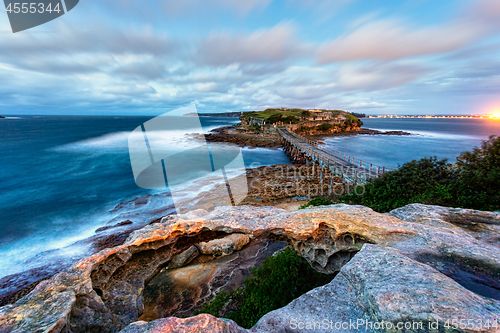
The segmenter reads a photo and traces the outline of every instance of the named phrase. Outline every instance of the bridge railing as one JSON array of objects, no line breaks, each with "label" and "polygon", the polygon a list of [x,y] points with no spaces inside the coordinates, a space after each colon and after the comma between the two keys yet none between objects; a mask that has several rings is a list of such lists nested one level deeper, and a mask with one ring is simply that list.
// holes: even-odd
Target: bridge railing
[{"label": "bridge railing", "polygon": [[393,171],[394,169],[383,166],[360,159],[330,148],[322,146],[316,141],[311,140],[294,132],[288,131],[291,135],[317,148],[318,149],[343,160],[347,162],[365,169],[370,172],[373,172],[378,174],[382,174],[389,171]]}]

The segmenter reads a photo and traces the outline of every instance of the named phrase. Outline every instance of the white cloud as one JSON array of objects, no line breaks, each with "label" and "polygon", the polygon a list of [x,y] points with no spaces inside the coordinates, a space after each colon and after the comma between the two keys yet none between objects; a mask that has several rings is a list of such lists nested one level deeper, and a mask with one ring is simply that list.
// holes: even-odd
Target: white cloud
[{"label": "white cloud", "polygon": [[391,20],[386,20],[366,24],[349,34],[340,37],[320,48],[318,52],[320,63],[367,59],[373,59],[392,60],[409,57],[449,52],[463,47],[476,40],[485,32],[484,26],[461,24],[445,25],[437,27],[420,29],[413,27],[411,28],[399,22]]},{"label": "white cloud", "polygon": [[401,86],[413,81],[428,72],[427,69],[415,63],[397,63],[391,64],[376,63],[372,64],[364,64],[360,65],[354,64],[348,64],[341,67],[338,71],[337,78],[339,87],[345,90],[382,90]]},{"label": "white cloud", "polygon": [[421,28],[407,25],[398,20],[381,20],[367,23],[353,31],[345,34],[319,48],[317,53],[320,63],[328,63],[338,61],[346,61],[368,59],[392,60],[410,57],[444,53],[460,49],[478,41],[491,34],[498,33],[500,18],[499,0],[484,0],[476,3],[471,9],[452,20],[443,24]]},{"label": "white cloud", "polygon": [[304,54],[308,50],[308,46],[296,41],[294,37],[295,28],[289,23],[283,23],[267,30],[260,30],[248,35],[238,35],[227,33],[212,33],[204,40],[198,44],[196,49],[195,60],[200,63],[215,66],[237,64],[271,62],[278,62],[297,57]]}]

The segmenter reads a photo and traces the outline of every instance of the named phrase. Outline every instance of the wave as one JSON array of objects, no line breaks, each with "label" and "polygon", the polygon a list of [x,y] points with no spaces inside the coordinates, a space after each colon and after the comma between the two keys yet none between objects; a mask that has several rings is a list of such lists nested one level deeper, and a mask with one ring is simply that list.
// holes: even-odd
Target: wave
[{"label": "wave", "polygon": [[[52,148],[53,151],[64,152],[84,152],[121,153],[128,152],[128,141],[130,136],[136,136],[138,140],[143,138],[143,134],[125,131],[114,132],[99,136],[59,146]],[[147,136],[150,146],[160,150],[176,150],[180,151],[198,146],[201,143],[194,141],[192,135],[198,131],[180,130],[166,130],[164,131],[148,131]],[[207,133],[216,128],[220,127],[220,125],[214,125],[203,129],[203,133]]]}]

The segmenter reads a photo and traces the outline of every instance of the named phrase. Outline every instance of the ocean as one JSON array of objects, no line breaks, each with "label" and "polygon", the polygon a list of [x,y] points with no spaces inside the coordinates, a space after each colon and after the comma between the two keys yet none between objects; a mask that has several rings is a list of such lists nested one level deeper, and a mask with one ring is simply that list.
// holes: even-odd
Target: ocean
[{"label": "ocean", "polygon": [[[38,267],[65,256],[76,259],[82,256],[87,248],[66,247],[73,243],[93,235],[96,229],[111,221],[117,222],[129,219],[136,223],[143,224],[166,214],[163,208],[171,206],[171,199],[159,191],[139,188],[134,181],[128,152],[127,139],[131,131],[153,117],[41,116],[19,116],[0,120],[0,277]],[[435,156],[453,161],[461,152],[479,146],[489,135],[500,134],[500,121],[485,119],[363,119],[366,128],[384,130],[401,130],[411,132],[412,136],[400,136],[366,135],[326,138],[325,145],[370,162],[390,167],[396,167],[408,161],[428,156]],[[281,149],[243,148],[242,151],[246,166],[254,166],[290,163]],[[214,118],[202,117],[201,121],[205,132],[217,127],[237,123],[237,118]],[[144,195],[151,195],[147,203],[130,213],[126,204],[122,210],[113,210],[119,204]],[[156,139],[170,142],[173,133],[161,133]],[[179,145],[189,145],[189,138],[185,138],[171,147],[176,150]],[[188,194],[194,197],[201,189]]]},{"label": "ocean", "polygon": [[[131,220],[135,223],[146,223],[167,213],[162,207],[170,207],[172,202],[168,195],[160,195],[163,191],[142,189],[135,184],[128,150],[128,136],[131,131],[153,117],[45,116],[19,116],[0,120],[0,278],[12,274],[43,265],[50,261],[59,260],[61,255],[79,258],[86,249],[73,246],[62,251],[43,252],[65,247],[77,241],[94,235],[96,229],[111,221]],[[242,153],[246,166],[254,166],[290,163],[281,150],[243,148]],[[153,195],[147,203],[130,215],[125,209],[111,212],[119,204],[144,195]],[[201,122],[205,133],[214,128],[236,123],[238,118],[214,118],[202,117]],[[156,133],[155,139],[164,141],[168,146],[174,136],[167,132]],[[192,140],[176,138],[175,144],[170,145],[172,150],[189,145]],[[203,188],[188,195],[196,196]]]},{"label": "ocean", "polygon": [[375,135],[363,135],[340,137],[332,137],[324,140],[325,146],[369,162],[390,168],[395,168],[409,161],[435,156],[440,159],[446,159],[453,164],[461,153],[480,146],[483,141],[488,139],[490,135],[500,135],[500,119],[485,119],[460,118],[456,119],[430,118],[363,118],[364,127],[384,131],[405,131],[413,134],[409,136]]}]

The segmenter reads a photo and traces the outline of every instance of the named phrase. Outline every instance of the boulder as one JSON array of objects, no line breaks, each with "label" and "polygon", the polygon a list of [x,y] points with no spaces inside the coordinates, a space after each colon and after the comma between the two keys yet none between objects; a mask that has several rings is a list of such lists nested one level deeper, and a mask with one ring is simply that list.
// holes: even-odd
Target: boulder
[{"label": "boulder", "polygon": [[244,246],[250,242],[250,238],[246,235],[237,233],[234,233],[230,235],[219,239],[215,239],[207,242],[202,242],[197,245],[201,253],[208,255],[220,256],[227,255],[239,250]]},{"label": "boulder", "polygon": [[123,333],[154,332],[185,333],[204,333],[208,332],[219,333],[247,333],[247,330],[240,328],[237,324],[230,320],[217,318],[207,314],[200,314],[199,316],[183,319],[173,317],[160,319],[150,322],[141,321],[131,324],[121,331]]},{"label": "boulder", "polygon": [[[364,332],[384,331],[398,328],[416,332],[445,331],[447,323],[452,328],[452,321],[468,323],[471,319],[475,324],[469,328],[469,332],[488,331],[494,323],[500,319],[500,302],[479,296],[433,268],[408,257],[399,251],[389,247],[367,244],[340,272],[331,283],[313,290],[293,301],[285,307],[266,314],[254,327],[256,331],[281,333],[290,332],[309,332],[319,325],[323,331]],[[486,328],[486,323],[490,323],[490,327]]]},{"label": "boulder", "polygon": [[193,245],[183,252],[173,257],[170,262],[168,267],[169,269],[173,269],[185,266],[187,264],[199,256],[200,253],[197,246]]}]

